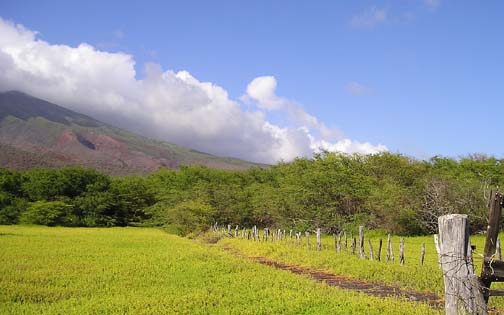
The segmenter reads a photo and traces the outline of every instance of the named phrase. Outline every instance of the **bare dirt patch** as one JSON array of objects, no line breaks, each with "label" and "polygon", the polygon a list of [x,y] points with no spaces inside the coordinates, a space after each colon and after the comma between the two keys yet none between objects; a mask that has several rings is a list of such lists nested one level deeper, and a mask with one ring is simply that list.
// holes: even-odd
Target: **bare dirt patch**
[{"label": "bare dirt patch", "polygon": [[435,308],[442,308],[444,304],[444,300],[439,296],[434,293],[413,291],[414,290],[407,290],[394,286],[388,285],[378,282],[369,282],[353,278],[304,267],[282,263],[268,259],[264,257],[252,257],[244,256],[231,247],[224,247],[222,248],[236,256],[245,257],[253,260],[264,265],[270,266],[277,269],[286,270],[299,275],[306,276],[314,280],[326,283],[328,285],[364,293],[371,296],[384,297],[393,297],[405,300],[426,303]]}]

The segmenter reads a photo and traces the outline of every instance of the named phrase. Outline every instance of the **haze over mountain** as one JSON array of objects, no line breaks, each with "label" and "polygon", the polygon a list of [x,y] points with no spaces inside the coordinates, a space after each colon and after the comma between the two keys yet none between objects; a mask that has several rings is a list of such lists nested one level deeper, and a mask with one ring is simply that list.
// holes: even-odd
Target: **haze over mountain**
[{"label": "haze over mountain", "polygon": [[182,165],[202,164],[211,167],[230,169],[242,169],[257,165],[233,158],[223,158],[203,153],[172,144],[147,138],[112,126],[60,106],[17,91],[0,93],[0,167],[23,169],[35,167],[59,167],[69,165],[79,165],[99,170],[114,175],[143,174],[151,172],[161,167],[176,168]]}]

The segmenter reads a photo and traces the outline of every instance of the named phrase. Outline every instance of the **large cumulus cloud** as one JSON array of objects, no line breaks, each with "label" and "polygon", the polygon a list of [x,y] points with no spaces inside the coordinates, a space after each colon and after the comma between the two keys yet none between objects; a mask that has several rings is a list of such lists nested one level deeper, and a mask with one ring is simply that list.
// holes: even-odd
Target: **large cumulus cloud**
[{"label": "large cumulus cloud", "polygon": [[[160,65],[148,63],[145,67],[145,79],[138,79],[135,70],[135,61],[131,55],[101,51],[88,44],[71,47],[64,45],[53,45],[37,38],[37,33],[0,18],[0,90],[20,90],[133,131],[214,154],[237,157],[257,162],[272,163],[281,160],[288,161],[298,156],[308,156],[321,149],[346,152],[373,153],[387,149],[381,145],[376,146],[344,139],[338,131],[328,128],[315,117],[305,112],[302,107],[276,95],[275,91],[277,83],[274,77],[260,77],[253,80],[247,88],[244,98],[254,104],[253,109],[245,111],[240,107],[240,100],[231,99],[225,89],[209,82],[201,82],[186,71],[164,71]],[[278,126],[267,121],[267,112],[272,110],[283,111],[292,123],[285,126]]]}]

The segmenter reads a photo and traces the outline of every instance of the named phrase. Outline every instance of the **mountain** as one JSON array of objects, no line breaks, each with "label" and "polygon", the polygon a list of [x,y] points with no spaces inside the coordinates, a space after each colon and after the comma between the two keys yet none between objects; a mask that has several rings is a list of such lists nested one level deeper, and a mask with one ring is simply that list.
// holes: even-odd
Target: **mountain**
[{"label": "mountain", "polygon": [[238,159],[219,157],[186,148],[173,144],[144,137],[112,126],[60,106],[17,91],[0,93],[0,167],[19,169],[26,169],[36,167],[60,167],[70,165],[78,165],[99,170],[112,175],[146,174],[161,168],[177,168],[183,165],[204,165],[209,167],[227,169],[244,169],[259,165]]}]

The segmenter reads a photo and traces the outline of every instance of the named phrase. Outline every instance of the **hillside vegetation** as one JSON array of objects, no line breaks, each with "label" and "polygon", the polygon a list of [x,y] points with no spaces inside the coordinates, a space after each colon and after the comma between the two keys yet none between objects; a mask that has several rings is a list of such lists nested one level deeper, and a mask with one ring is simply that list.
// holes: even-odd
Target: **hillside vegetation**
[{"label": "hillside vegetation", "polygon": [[88,116],[80,114],[63,107],[17,91],[0,93],[0,167],[23,170],[38,167],[50,167],[54,168],[79,165],[99,170],[109,175],[121,175],[148,174],[160,168],[177,168],[183,165],[199,165],[227,169],[244,169],[259,165],[234,158],[219,157],[162,141],[150,139],[134,133],[106,124]]},{"label": "hillside vegetation", "polygon": [[129,225],[162,226],[172,232],[184,235],[204,230],[215,222],[244,226],[277,227],[305,230],[320,227],[328,234],[343,229],[350,231],[359,225],[405,235],[426,234],[436,231],[437,216],[447,213],[468,213],[473,233],[485,228],[487,211],[485,198],[490,188],[504,184],[504,165],[494,157],[472,156],[458,160],[436,157],[426,161],[418,161],[396,154],[386,153],[366,156],[323,153],[311,159],[297,159],[290,163],[281,163],[266,169],[254,168],[243,171],[218,170],[199,166],[183,167],[179,170],[160,170],[146,177],[111,177],[93,170],[66,168],[58,170],[40,169],[25,171],[0,170],[0,224],[30,223],[48,225],[79,226],[125,226]]}]

